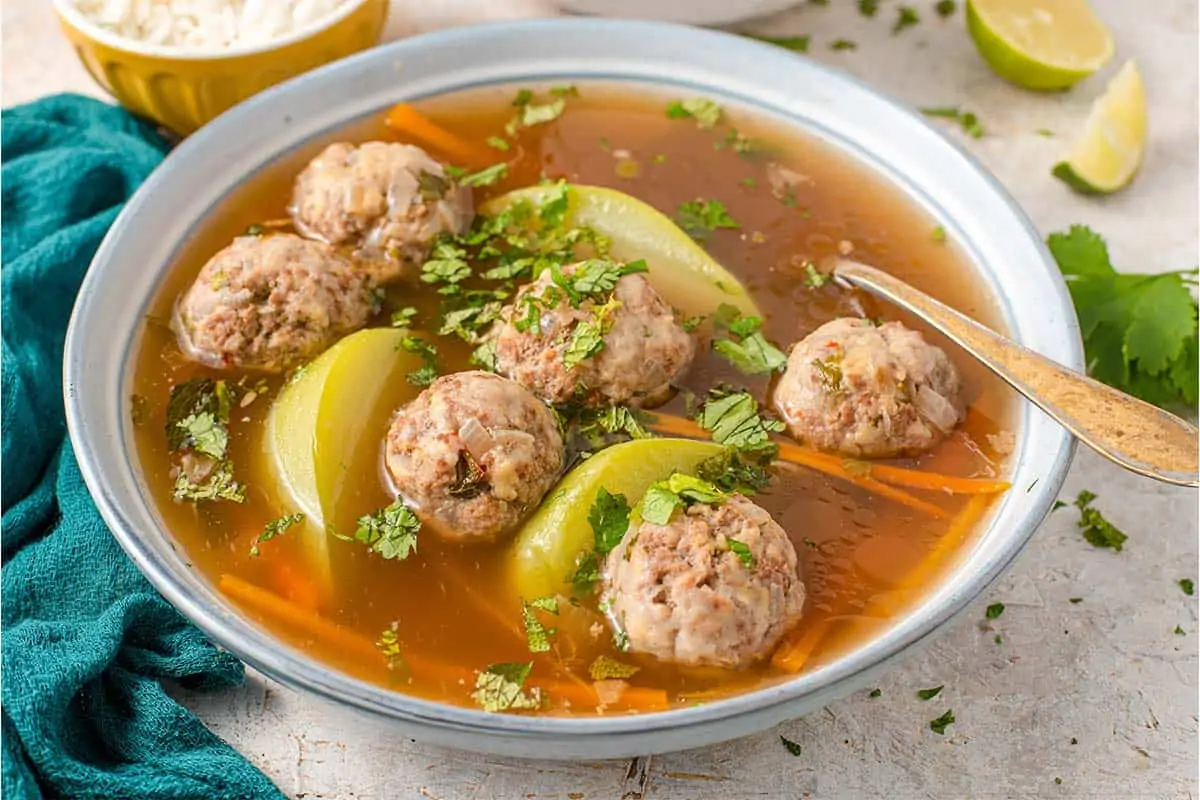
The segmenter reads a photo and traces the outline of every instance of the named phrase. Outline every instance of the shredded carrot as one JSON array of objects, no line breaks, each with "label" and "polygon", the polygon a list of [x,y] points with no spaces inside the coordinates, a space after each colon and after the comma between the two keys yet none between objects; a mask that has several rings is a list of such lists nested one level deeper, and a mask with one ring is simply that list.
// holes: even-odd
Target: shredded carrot
[{"label": "shredded carrot", "polygon": [[322,597],[318,586],[309,576],[281,554],[276,554],[268,559],[274,588],[287,600],[309,611],[316,611],[321,605]]},{"label": "shredded carrot", "polygon": [[890,465],[872,464],[869,474],[882,482],[912,488],[946,492],[950,494],[973,495],[992,495],[1007,491],[1012,485],[1006,481],[960,477],[903,468]]},{"label": "shredded carrot", "polygon": [[913,589],[921,589],[945,563],[948,558],[956,551],[988,509],[992,498],[985,495],[974,495],[967,502],[950,523],[946,532],[922,562],[903,579],[902,588]]},{"label": "shredded carrot", "polygon": [[398,133],[410,136],[422,144],[430,147],[463,166],[478,170],[488,166],[496,160],[494,156],[481,146],[476,145],[434,123],[407,103],[399,103],[390,109],[385,120],[387,126]]},{"label": "shredded carrot", "polygon": [[[802,447],[789,442],[779,442],[781,459],[836,477],[859,486],[875,494],[895,501],[938,519],[948,519],[950,514],[939,507],[900,490],[886,485],[868,475],[859,475],[847,469],[842,459]],[[650,426],[654,429],[683,436],[698,437],[704,436],[708,433],[697,424],[684,418],[662,414],[654,414]]]},{"label": "shredded carrot", "polygon": [[798,673],[804,666],[816,648],[825,637],[832,626],[831,620],[827,617],[809,626],[803,626],[793,631],[776,650],[771,660],[773,666],[791,673]]},{"label": "shredded carrot", "polygon": [[[594,708],[600,706],[600,699],[593,685],[586,683],[543,681],[531,678],[531,684],[541,688],[553,700],[569,701],[573,708]],[[667,694],[664,690],[633,686],[627,686],[614,703],[606,704],[605,708],[630,711],[646,711],[659,710],[669,707],[670,703]]]}]

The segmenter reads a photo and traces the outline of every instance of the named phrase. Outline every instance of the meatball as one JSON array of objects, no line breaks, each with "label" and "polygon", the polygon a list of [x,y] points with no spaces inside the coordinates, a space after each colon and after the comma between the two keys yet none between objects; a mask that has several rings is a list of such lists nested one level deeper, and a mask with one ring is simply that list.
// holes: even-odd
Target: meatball
[{"label": "meatball", "polygon": [[918,455],[934,447],[962,418],[961,382],[957,371],[943,350],[926,342],[921,334],[893,321],[878,326],[866,319],[842,318],[826,323],[792,347],[786,369],[774,392],[774,406],[794,437],[814,447],[852,457],[885,457]]},{"label": "meatball", "polygon": [[563,442],[553,413],[521,385],[487,372],[469,371],[439,377],[411,403],[399,411],[388,432],[385,453],[386,468],[399,492],[412,504],[419,517],[444,539],[460,541],[489,541],[512,530],[533,510],[556,480],[564,464]]},{"label": "meatball", "polygon": [[[806,591],[798,575],[797,556],[790,538],[765,510],[739,494],[720,505],[695,504],[666,524],[633,523],[622,542],[608,555],[603,574],[603,599],[614,625],[625,633],[630,651],[650,654],[664,661],[693,666],[743,667],[770,655],[786,632],[800,619]],[[737,542],[739,553],[730,548]]]},{"label": "meatball", "polygon": [[[581,401],[590,405],[627,404],[634,406],[653,406],[669,398],[672,382],[689,368],[696,349],[691,336],[682,328],[673,311],[642,273],[623,275],[615,284],[610,305],[587,298],[575,309],[547,270],[536,280],[521,289],[514,302],[503,310],[493,340],[496,370],[520,383],[548,402]],[[603,342],[590,353],[579,354],[576,332],[581,324],[599,324]],[[579,265],[564,267],[563,274],[570,277]],[[536,318],[536,324],[527,324],[531,315]]]},{"label": "meatball", "polygon": [[370,141],[359,146],[343,142],[332,144],[310,162],[296,178],[290,210],[294,224],[303,235],[335,245],[353,245],[378,281],[386,282],[419,268],[429,253],[434,239],[441,233],[458,234],[465,232],[474,217],[471,190],[456,185],[446,174],[442,165],[417,146]]},{"label": "meatball", "polygon": [[275,372],[317,355],[340,337],[363,326],[378,309],[378,298],[368,277],[326,245],[289,234],[239,237],[212,257],[201,270],[192,286],[178,299],[172,323],[183,351],[192,359],[216,368],[236,367]]}]

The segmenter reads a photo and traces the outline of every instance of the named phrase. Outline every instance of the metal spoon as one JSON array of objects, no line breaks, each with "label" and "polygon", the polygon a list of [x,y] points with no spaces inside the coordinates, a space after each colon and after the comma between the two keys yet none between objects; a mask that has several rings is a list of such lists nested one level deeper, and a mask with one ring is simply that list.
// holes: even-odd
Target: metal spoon
[{"label": "metal spoon", "polygon": [[841,259],[834,269],[835,277],[905,308],[947,336],[1093,450],[1127,470],[1171,484],[1200,488],[1200,430],[1165,411],[1066,368],[990,330],[904,282],[868,265]]}]

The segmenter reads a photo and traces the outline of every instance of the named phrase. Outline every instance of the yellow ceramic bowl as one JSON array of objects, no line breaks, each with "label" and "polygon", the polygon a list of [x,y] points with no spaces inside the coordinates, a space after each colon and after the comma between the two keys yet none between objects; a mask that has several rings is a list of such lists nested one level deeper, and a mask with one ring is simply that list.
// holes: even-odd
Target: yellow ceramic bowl
[{"label": "yellow ceramic bowl", "polygon": [[314,68],[376,45],[386,20],[389,0],[359,0],[350,2],[320,24],[260,45],[197,53],[148,44],[121,37],[88,21],[70,0],[54,0],[62,28],[91,76],[126,108],[186,136],[232,106],[269,87]]}]

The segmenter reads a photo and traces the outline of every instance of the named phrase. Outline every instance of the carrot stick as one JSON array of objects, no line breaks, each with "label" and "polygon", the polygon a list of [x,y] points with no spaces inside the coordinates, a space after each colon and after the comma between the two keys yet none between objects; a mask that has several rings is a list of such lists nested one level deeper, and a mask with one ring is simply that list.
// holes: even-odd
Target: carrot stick
[{"label": "carrot stick", "polygon": [[[875,494],[892,500],[939,519],[946,519],[950,515],[939,507],[924,501],[901,490],[890,487],[868,476],[855,474],[846,469],[841,459],[787,442],[779,442],[781,458],[785,460],[841,479],[861,487]],[[697,437],[708,434],[699,425],[687,419],[663,414],[655,414],[650,426],[654,429],[678,435]]]},{"label": "carrot stick", "polygon": [[[573,707],[594,708],[600,705],[600,699],[593,685],[585,683],[549,682],[530,679],[533,685],[539,687],[554,699],[569,701]],[[627,686],[615,702],[606,704],[606,708],[618,710],[660,710],[670,705],[667,693],[663,690],[632,686]]]},{"label": "carrot stick", "polygon": [[791,673],[798,673],[803,667],[819,644],[825,637],[832,626],[831,620],[827,617],[810,626],[806,626],[793,631],[776,650],[771,660],[773,666]]},{"label": "carrot stick", "polygon": [[390,109],[385,119],[386,125],[397,133],[409,135],[425,145],[429,146],[465,166],[475,169],[482,169],[496,160],[487,150],[464,139],[456,134],[441,127],[420,113],[408,103],[399,103]]},{"label": "carrot stick", "polygon": [[976,495],[971,497],[950,523],[946,532],[922,562],[903,580],[902,587],[910,589],[922,588],[944,564],[949,557],[965,539],[975,525],[983,516],[990,504],[991,498],[984,495]]},{"label": "carrot stick", "polygon": [[882,482],[912,488],[966,495],[989,495],[1001,493],[1011,488],[1011,484],[1006,481],[972,478],[966,478],[903,468],[890,465],[870,464],[870,475]]}]

